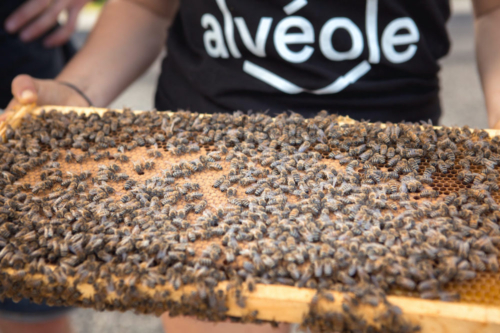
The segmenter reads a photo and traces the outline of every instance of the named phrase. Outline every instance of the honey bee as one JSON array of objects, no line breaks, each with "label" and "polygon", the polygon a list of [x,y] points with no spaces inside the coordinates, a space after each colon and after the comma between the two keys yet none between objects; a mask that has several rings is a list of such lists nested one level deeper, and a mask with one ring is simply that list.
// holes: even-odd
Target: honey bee
[{"label": "honey bee", "polygon": [[162,153],[159,151],[158,147],[159,146],[155,143],[153,148],[147,150],[147,154],[151,157],[156,158],[160,158],[162,157]]},{"label": "honey bee", "polygon": [[127,150],[130,151],[138,147],[139,145],[137,141],[133,140],[131,142],[126,145]]},{"label": "honey bee", "polygon": [[155,165],[155,162],[154,161],[150,159],[151,160],[146,160],[144,163],[144,169],[146,170],[150,170],[154,169]]},{"label": "honey bee", "polygon": [[468,159],[464,158],[465,159],[460,159],[458,162],[459,165],[463,168],[469,170],[471,165],[470,161]]},{"label": "honey bee", "polygon": [[127,180],[129,179],[129,175],[128,175],[125,173],[118,173],[116,176],[117,180]]},{"label": "honey bee", "polygon": [[407,132],[407,133],[411,140],[412,141],[416,143],[419,143],[420,141],[420,139],[418,135],[413,131],[411,131]]},{"label": "honey bee", "polygon": [[85,155],[83,154],[74,154],[75,158],[75,161],[80,164],[83,163],[84,158],[85,160]]},{"label": "honey bee", "polygon": [[416,171],[420,170],[419,169],[419,164],[415,158],[412,158],[408,159],[408,164],[411,169],[411,170]]},{"label": "honey bee", "polygon": [[330,150],[329,146],[325,144],[320,143],[318,144],[313,148],[316,150],[316,151],[324,153],[328,153]]},{"label": "honey bee", "polygon": [[437,165],[439,170],[441,171],[439,172],[446,174],[448,171],[448,166],[443,160],[439,160]]},{"label": "honey bee", "polygon": [[301,145],[298,150],[299,153],[302,153],[306,151],[310,148],[311,144],[309,141],[304,141]]},{"label": "honey bee", "polygon": [[57,149],[53,149],[51,153],[50,154],[50,158],[52,161],[56,161],[58,159],[60,155],[60,151]]},{"label": "honey bee", "polygon": [[144,138],[140,136],[135,136],[134,139],[138,146],[142,147],[145,146],[146,143],[145,138]]},{"label": "honey bee", "polygon": [[390,139],[388,135],[382,132],[379,132],[377,135],[378,139],[383,143],[385,144],[389,144],[390,143]]},{"label": "honey bee", "polygon": [[230,200],[229,198],[229,203],[230,203],[236,206],[244,207],[248,207],[250,203],[247,199],[243,199],[231,198]]},{"label": "honey bee", "polygon": [[94,156],[94,161],[99,161],[107,156],[106,155],[105,153],[96,153]]},{"label": "honey bee", "polygon": [[158,132],[153,135],[153,136],[155,140],[155,141],[159,141],[162,142],[166,141],[166,136],[161,133]]},{"label": "honey bee", "polygon": [[487,269],[493,272],[498,272],[499,270],[499,265],[497,257],[495,254],[491,254],[493,255],[489,255],[487,259]]},{"label": "honey bee", "polygon": [[227,195],[228,197],[232,197],[236,196],[237,191],[236,187],[229,187],[227,190]]},{"label": "honey bee", "polygon": [[396,203],[392,202],[386,202],[387,207],[388,207],[393,210],[395,211],[399,209],[398,205]]},{"label": "honey bee", "polygon": [[128,191],[132,189],[137,183],[135,180],[130,179],[126,181],[124,185],[124,189]]},{"label": "honey bee", "polygon": [[205,209],[207,205],[207,201],[206,200],[202,200],[202,201],[194,206],[194,212],[197,214],[201,213]]},{"label": "honey bee", "polygon": [[[210,152],[209,154],[208,152],[207,158],[210,162],[221,161],[222,158],[221,157],[217,152]],[[241,155],[245,158],[247,156]]]},{"label": "honey bee", "polygon": [[438,294],[441,301],[448,302],[458,302],[460,299],[460,294],[456,293],[448,292],[439,292]]},{"label": "honey bee", "polygon": [[392,147],[389,147],[387,150],[386,156],[390,159],[396,156],[395,151],[396,150]]},{"label": "honey bee", "polygon": [[395,124],[396,125],[392,126],[390,133],[390,136],[391,140],[395,141],[399,138],[401,131],[401,129],[399,125]]},{"label": "honey bee", "polygon": [[439,191],[435,190],[426,189],[420,192],[420,197],[425,198],[435,198],[439,196]]},{"label": "honey bee", "polygon": [[134,161],[133,164],[134,170],[137,174],[142,175],[144,174],[144,169],[145,169],[142,163],[143,162],[138,161]]},{"label": "honey bee", "polygon": [[67,150],[66,153],[65,157],[65,161],[68,163],[73,162],[71,161],[75,160],[75,155],[71,150]]},{"label": "honey bee", "polygon": [[369,160],[370,162],[374,164],[384,164],[386,161],[386,157],[381,154],[375,153]]},{"label": "honey bee", "polygon": [[218,163],[213,162],[209,162],[208,164],[207,162],[207,168],[213,170],[215,170],[219,171],[223,169],[221,165]]},{"label": "honey bee", "polygon": [[465,184],[468,184],[474,181],[475,177],[473,173],[472,173],[468,170],[461,170],[457,175],[457,179],[461,181]]},{"label": "honey bee", "polygon": [[359,165],[359,161],[355,160],[352,161],[347,164],[346,171],[350,172],[354,172],[354,168],[357,168]]},{"label": "honey bee", "polygon": [[426,167],[424,171],[423,176],[426,178],[431,178],[433,173],[437,170],[432,166],[428,166],[430,167]]},{"label": "honey bee", "polygon": [[401,157],[400,155],[396,155],[390,159],[387,164],[389,167],[393,167],[394,166],[401,161]]},{"label": "honey bee", "polygon": [[113,158],[123,163],[128,162],[129,160],[128,156],[123,153],[115,153],[113,156]]}]

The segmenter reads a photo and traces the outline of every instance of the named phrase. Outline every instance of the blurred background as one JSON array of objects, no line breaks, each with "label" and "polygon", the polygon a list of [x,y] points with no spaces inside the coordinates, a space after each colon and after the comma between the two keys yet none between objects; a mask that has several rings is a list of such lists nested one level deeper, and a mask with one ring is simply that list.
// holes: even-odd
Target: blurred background
[{"label": "blurred background", "polygon": [[[452,50],[449,56],[442,61],[441,83],[442,87],[442,100],[444,112],[442,119],[442,125],[468,125],[473,128],[487,128],[486,112],[475,63],[473,22],[471,0],[452,0],[453,6],[453,16],[449,24],[449,30],[452,40]],[[106,332],[118,332],[122,333],[145,332],[158,333],[163,331],[161,327],[160,320],[152,316],[140,316],[132,313],[96,312],[92,310],[80,309],[72,311],[72,317],[75,333]],[[160,68],[158,58],[145,74],[141,77],[118,98],[113,103],[111,107],[116,108],[129,107],[140,110],[147,110],[152,108],[154,91]],[[84,43],[97,19],[104,0],[89,3],[85,8],[79,18],[77,31],[73,37],[74,44],[79,47]]]}]

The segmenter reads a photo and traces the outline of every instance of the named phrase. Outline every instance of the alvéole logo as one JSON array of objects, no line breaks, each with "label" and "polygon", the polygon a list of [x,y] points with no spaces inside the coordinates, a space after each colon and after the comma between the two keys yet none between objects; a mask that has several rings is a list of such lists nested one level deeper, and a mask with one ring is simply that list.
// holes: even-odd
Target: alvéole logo
[{"label": "alv\u00e9ole logo", "polygon": [[[416,43],[420,41],[420,32],[413,19],[406,17],[395,19],[386,26],[382,34],[380,44],[378,34],[378,0],[366,0],[366,33],[368,44],[369,56],[367,60],[360,59],[365,47],[363,33],[360,29],[351,19],[344,17],[337,17],[329,19],[320,30],[318,40],[319,50],[325,58],[335,62],[359,59],[360,63],[326,87],[314,90],[305,89],[283,78],[267,69],[247,60],[243,64],[243,71],[250,75],[287,94],[310,93],[319,95],[338,93],[357,81],[371,70],[371,65],[380,63],[381,52],[387,60],[395,64],[403,63],[412,59],[417,51]],[[243,17],[232,17],[225,0],[215,0],[223,16],[223,28],[214,15],[207,13],[202,16],[201,25],[205,30],[203,38],[206,51],[208,55],[214,58],[241,58],[242,56],[236,44],[234,36],[236,28],[245,47],[253,54],[262,58],[266,57],[265,46],[271,32],[273,17],[261,17],[254,40]],[[273,43],[277,52],[282,59],[291,63],[302,63],[307,61],[315,51],[316,35],[313,26],[310,21],[303,17],[293,15],[309,4],[307,0],[294,0],[287,5],[283,9],[287,16],[278,22],[273,33]],[[340,29],[344,29],[349,35],[351,39],[351,48],[346,51],[339,51],[334,48],[332,41],[333,34]],[[289,45],[304,45],[299,51],[290,50]],[[407,46],[404,51],[397,51],[395,46]],[[299,32],[288,32],[292,29]]]}]

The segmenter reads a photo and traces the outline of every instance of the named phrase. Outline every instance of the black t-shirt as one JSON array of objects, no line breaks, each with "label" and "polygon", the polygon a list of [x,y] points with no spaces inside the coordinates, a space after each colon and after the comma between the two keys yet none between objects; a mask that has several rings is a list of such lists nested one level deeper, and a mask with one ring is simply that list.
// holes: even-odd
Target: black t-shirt
[{"label": "black t-shirt", "polygon": [[17,34],[13,35],[4,30],[4,23],[6,18],[26,0],[0,0],[0,101],[0,108],[4,108],[12,98],[11,89],[11,83],[15,76],[22,74],[28,74],[37,78],[47,79],[55,77],[62,69],[66,63],[75,51],[71,44],[67,44],[62,47],[51,48],[49,49],[45,48],[42,43],[43,37],[29,43],[22,42]]},{"label": "black t-shirt", "polygon": [[448,53],[450,45],[445,25],[450,15],[449,0],[192,0],[181,2],[180,10],[170,31],[167,44],[168,54],[164,60],[156,98],[156,108],[161,109],[187,109],[203,112],[219,112],[241,110],[267,111],[271,113],[293,110],[308,116],[323,109],[364,119],[393,121],[438,118],[440,113],[439,99],[438,60]]}]

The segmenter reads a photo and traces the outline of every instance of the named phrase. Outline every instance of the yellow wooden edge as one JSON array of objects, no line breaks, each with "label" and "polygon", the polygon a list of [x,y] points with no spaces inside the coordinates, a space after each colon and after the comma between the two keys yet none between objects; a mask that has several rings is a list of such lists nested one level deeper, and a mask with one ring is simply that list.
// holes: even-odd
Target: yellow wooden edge
[{"label": "yellow wooden edge", "polygon": [[[465,327],[476,326],[481,329],[492,328],[491,332],[500,332],[500,307],[463,303],[450,303],[397,296],[388,296],[388,302],[401,308],[405,317],[418,324],[423,328],[422,332],[446,332],[434,329],[434,325],[440,323],[447,327],[457,327],[457,330],[449,331],[454,333],[467,332],[477,332],[472,330],[460,330],[459,325],[465,325]],[[258,309],[257,319],[291,323],[301,323],[305,316],[309,313],[311,301],[316,294],[316,290],[289,286],[257,284],[254,292],[244,290],[242,294],[246,299],[246,307],[242,308],[237,305],[236,299],[232,293],[229,294],[227,315],[238,317],[243,317]],[[140,290],[153,296],[155,291],[169,290],[171,300],[180,301],[182,295],[188,295],[197,289],[193,286],[182,286],[179,290],[174,290],[170,287],[158,287],[153,290],[142,286]],[[342,294],[337,292],[330,292],[334,296],[335,302],[320,301],[319,308],[320,313],[331,312],[342,312],[341,306],[343,298]],[[359,311],[370,318],[370,312],[374,313],[381,309],[361,305]],[[87,284],[77,287],[81,292],[89,295],[93,293],[93,285]],[[216,289],[226,290],[227,283],[221,282]]]},{"label": "yellow wooden edge", "polygon": [[17,108],[15,113],[12,113],[8,114],[6,120],[0,123],[0,138],[4,143],[6,139],[5,135],[7,129],[7,125],[9,125],[13,128],[17,128],[20,124],[25,115],[31,113],[33,108],[34,108],[34,104],[30,104],[32,105],[24,105]]},{"label": "yellow wooden edge", "polygon": [[[114,110],[120,112],[123,110],[121,109],[99,108],[95,107],[76,107],[66,106],[48,105],[43,106],[38,106],[33,109],[32,114],[39,114],[43,110],[47,111],[56,110],[65,113],[73,111],[79,114],[85,114],[87,115],[92,113],[96,113],[102,116],[106,111]],[[171,116],[175,113],[170,111],[163,111]],[[145,111],[139,110],[133,110],[134,113],[140,113]]]},{"label": "yellow wooden edge", "polygon": [[[500,333],[500,307],[466,303],[447,303],[439,301],[424,300],[416,298],[396,296],[388,296],[388,302],[401,308],[406,318],[420,325],[423,333]],[[316,293],[313,289],[300,288],[277,285],[257,285],[254,292],[243,291],[246,298],[246,308],[241,308],[237,305],[235,297],[230,294],[227,305],[229,309],[226,314],[237,317],[242,317],[258,309],[257,319],[291,323],[300,323],[309,312],[311,301]],[[182,295],[188,295],[196,290],[194,286],[183,286],[178,290],[174,290],[170,287],[160,287],[153,290],[141,285],[142,290],[151,296],[159,289],[171,291],[169,298],[175,301],[180,300]],[[49,110],[55,109],[62,112],[74,111],[80,113],[96,113],[101,114],[110,109],[98,108],[89,108],[50,106],[34,108],[33,113],[39,113],[42,109]],[[333,292],[336,302],[329,302],[321,301],[318,308],[320,312],[341,311],[341,302],[343,295]],[[91,284],[79,284],[77,287],[82,294],[89,296],[93,295],[94,289]],[[365,313],[377,310],[367,306],[360,309]],[[500,135],[500,130],[486,130],[491,135]],[[216,289],[225,289],[227,283],[220,283]]]},{"label": "yellow wooden edge", "polygon": [[[123,110],[117,109],[102,108],[90,107],[78,107],[64,106],[48,105],[43,106],[39,106],[34,108],[32,112],[34,114],[38,114],[43,110],[48,111],[52,110],[56,110],[64,113],[73,111],[80,114],[87,114],[96,113],[100,115],[104,114],[107,111],[112,110],[121,112]],[[355,122],[347,116],[339,116],[339,123],[345,124]],[[160,111],[166,113],[171,116],[176,112],[167,110],[168,111]],[[212,114],[200,114],[200,116],[205,117],[210,117]],[[139,113],[144,112],[143,110],[133,110],[134,113]]]},{"label": "yellow wooden edge", "polygon": [[[91,113],[96,113],[101,115],[107,111],[112,110],[108,108],[84,107],[71,107],[65,106],[48,105],[36,107],[32,112],[36,114],[44,110],[52,110],[54,109],[61,112],[67,112],[74,111],[78,113],[90,114]],[[491,136],[500,135],[500,130],[488,129],[483,129]],[[353,121],[348,117],[341,117],[341,123],[349,123]],[[172,111],[164,111],[171,115],[175,113]],[[140,110],[132,111],[136,113],[145,112]],[[205,116],[211,116],[208,114],[202,114]],[[435,126],[435,128],[440,128],[440,126]],[[122,111],[118,109],[114,109],[117,111]]]},{"label": "yellow wooden edge", "polygon": [[[461,303],[449,303],[396,296],[389,296],[388,301],[392,304],[400,307],[406,319],[415,324],[420,325],[422,333],[496,333],[500,332],[500,308],[492,306]],[[229,288],[226,306],[228,307],[227,315],[235,317],[247,317],[255,310],[258,311],[255,319],[289,323],[301,323],[310,311],[311,302],[317,290],[279,285],[271,285],[257,284],[254,291],[250,293],[245,286],[242,291],[242,296],[246,298],[246,305],[244,309],[238,306],[234,290]],[[197,291],[194,285],[186,285],[175,291],[171,285],[157,286],[153,289],[143,285],[136,285],[137,290],[145,297],[153,298],[156,292],[170,291],[164,302],[171,301],[180,302],[183,295],[188,296]],[[317,304],[315,314],[319,315],[329,312],[342,312],[343,294],[336,292],[330,292],[334,297],[335,301],[331,302],[321,299]],[[354,310],[374,325],[373,319],[385,309],[381,306],[375,307],[367,305],[361,305]],[[81,299],[92,299],[96,291],[92,284],[80,283],[75,286],[81,294]],[[43,280],[47,284],[47,278],[41,274],[27,275],[21,279],[26,283],[31,279]],[[118,296],[113,292],[108,292],[105,302],[111,303]],[[15,277],[15,270],[11,268],[5,268],[2,273]],[[214,289],[226,291],[228,282],[222,282]],[[66,286],[72,286],[75,280],[69,276]]]}]

